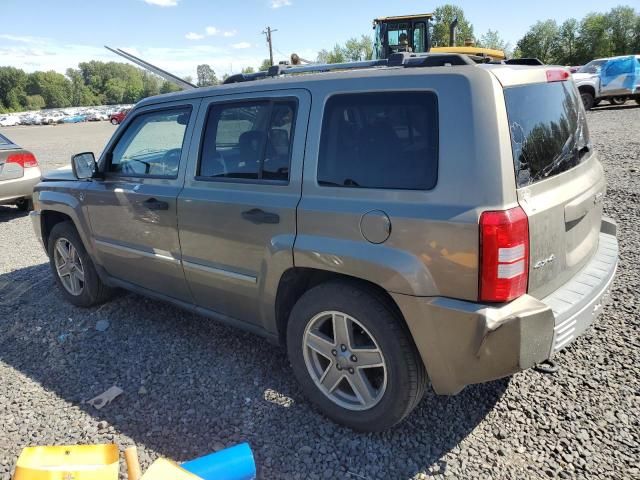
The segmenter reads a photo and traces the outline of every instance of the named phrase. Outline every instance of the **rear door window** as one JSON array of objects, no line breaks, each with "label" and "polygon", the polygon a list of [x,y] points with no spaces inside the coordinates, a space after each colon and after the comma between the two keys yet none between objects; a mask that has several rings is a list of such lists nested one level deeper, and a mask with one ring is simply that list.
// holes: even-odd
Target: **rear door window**
[{"label": "rear door window", "polygon": [[572,82],[557,82],[522,85],[504,89],[510,129],[515,172],[518,187],[523,187],[564,172],[574,167],[584,160],[589,150],[589,136],[581,101]]},{"label": "rear door window", "polygon": [[318,163],[317,181],[319,185],[358,188],[429,190],[435,186],[437,178],[438,156],[438,116],[436,95],[431,92],[379,92],[375,93],[335,95],[327,101],[324,114]]},{"label": "rear door window", "polygon": [[243,102],[213,105],[209,112],[202,145],[198,175],[199,179],[235,179],[288,181],[291,149],[296,105],[294,100],[271,101],[259,100]]}]

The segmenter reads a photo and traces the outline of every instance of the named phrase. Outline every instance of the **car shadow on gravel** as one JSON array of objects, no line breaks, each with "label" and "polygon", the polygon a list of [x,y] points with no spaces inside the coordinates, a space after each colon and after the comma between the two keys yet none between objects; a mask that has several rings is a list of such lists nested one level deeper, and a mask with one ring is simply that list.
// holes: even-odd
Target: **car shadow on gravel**
[{"label": "car shadow on gravel", "polygon": [[12,206],[0,206],[0,223],[1,223],[19,218],[27,216],[28,212],[21,210],[16,207]]},{"label": "car shadow on gravel", "polygon": [[634,104],[614,105],[606,105],[595,107],[590,110],[592,112],[604,111],[617,110],[625,110],[637,108],[640,108],[640,105],[633,103]]},{"label": "car shadow on gravel", "polygon": [[[305,399],[295,381],[283,350],[253,335],[237,331],[162,303],[122,292],[113,301],[92,309],[78,309],[62,301],[45,263],[0,275],[0,360],[28,377],[31,381],[84,411],[95,421],[93,425],[73,419],[50,438],[69,443],[112,441],[125,445],[133,440],[140,448],[143,466],[159,455],[182,461],[246,440],[254,450],[261,478],[289,478],[294,476],[328,478],[408,478],[431,467],[444,471],[448,467],[439,460],[460,443],[492,409],[507,389],[508,379],[469,387],[456,397],[438,397],[429,390],[415,412],[399,427],[379,434],[360,434],[334,424],[318,413]],[[99,411],[84,402],[114,385],[121,387],[125,393]],[[35,415],[58,415],[44,406]],[[95,329],[99,321],[106,331]],[[27,399],[11,398],[12,402],[23,402]]]}]

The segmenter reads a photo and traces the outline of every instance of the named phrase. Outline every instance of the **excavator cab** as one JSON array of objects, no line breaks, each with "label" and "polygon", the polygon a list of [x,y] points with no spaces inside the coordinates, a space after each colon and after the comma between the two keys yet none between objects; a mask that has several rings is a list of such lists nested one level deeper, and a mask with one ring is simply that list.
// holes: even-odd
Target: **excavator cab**
[{"label": "excavator cab", "polygon": [[378,18],[373,21],[374,35],[374,59],[387,59],[392,53],[405,52],[424,53],[429,51],[431,45],[429,24],[433,14],[422,14],[418,15],[396,16]]}]

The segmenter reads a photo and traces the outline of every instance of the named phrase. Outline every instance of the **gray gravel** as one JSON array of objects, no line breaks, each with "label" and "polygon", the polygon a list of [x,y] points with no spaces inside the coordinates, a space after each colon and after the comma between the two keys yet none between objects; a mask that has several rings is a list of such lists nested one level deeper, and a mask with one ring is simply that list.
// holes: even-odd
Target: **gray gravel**
[{"label": "gray gravel", "polygon": [[[561,369],[555,376],[526,371],[504,380],[468,387],[459,396],[448,398],[429,393],[410,418],[395,430],[380,434],[357,435],[326,420],[309,405],[296,384],[283,351],[251,335],[235,331],[189,313],[129,293],[97,309],[81,310],[64,303],[54,288],[44,256],[33,235],[28,218],[13,208],[0,207],[0,408],[0,479],[8,480],[22,446],[32,444],[118,442],[122,447],[137,444],[145,467],[159,455],[183,461],[243,441],[251,442],[262,478],[354,479],[451,477],[470,478],[640,478],[640,335],[640,108],[629,106],[620,108],[602,108],[587,114],[592,136],[610,181],[605,211],[620,223],[621,262],[612,293],[613,302],[588,333],[558,356]],[[113,128],[100,125],[54,127],[40,132],[65,132],[65,138],[82,137],[84,145],[49,140],[66,161],[72,152],[90,148],[98,151]],[[116,384],[126,392],[100,411],[82,403]],[[39,143],[39,130],[4,129],[27,148]],[[57,161],[48,156],[45,168]]]}]

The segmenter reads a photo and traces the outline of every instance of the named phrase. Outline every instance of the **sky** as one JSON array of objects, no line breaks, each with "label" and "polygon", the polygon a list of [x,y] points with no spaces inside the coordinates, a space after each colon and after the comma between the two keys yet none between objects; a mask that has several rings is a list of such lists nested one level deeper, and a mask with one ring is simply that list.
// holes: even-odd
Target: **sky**
[{"label": "sky", "polygon": [[[29,70],[54,70],[64,73],[66,69],[88,60],[125,61],[105,49],[104,45],[121,48],[178,75],[195,77],[196,65],[203,63],[211,65],[218,75],[237,72],[247,66],[258,67],[269,54],[263,31],[268,26],[278,30],[273,33],[275,61],[287,59],[294,51],[303,58],[314,59],[319,49],[329,49],[351,37],[372,33],[371,22],[374,17],[426,12],[446,2],[361,0],[72,0],[0,0],[0,65],[9,65]],[[590,2],[582,0],[493,1],[487,2],[467,0],[454,2],[464,9],[467,19],[473,23],[476,37],[490,29],[495,30],[513,47],[535,21],[553,18],[559,23],[570,17],[581,18],[592,10],[604,12],[619,4],[625,4],[640,9],[640,0],[627,0]]]}]

